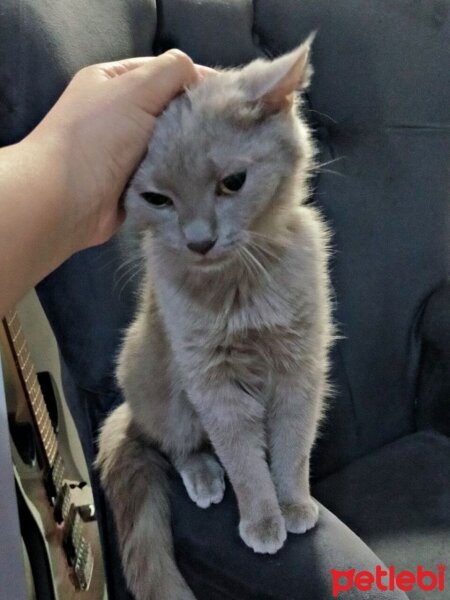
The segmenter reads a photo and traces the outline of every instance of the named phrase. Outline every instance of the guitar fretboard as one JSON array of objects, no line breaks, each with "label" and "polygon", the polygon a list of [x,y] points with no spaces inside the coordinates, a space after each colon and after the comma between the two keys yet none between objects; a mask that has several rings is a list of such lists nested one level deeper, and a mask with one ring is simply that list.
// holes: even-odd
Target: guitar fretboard
[{"label": "guitar fretboard", "polygon": [[64,523],[64,546],[67,559],[74,571],[75,579],[75,584],[78,589],[85,590],[89,588],[93,570],[93,555],[91,546],[82,533],[82,514],[80,510],[88,508],[90,513],[94,512],[91,504],[77,505],[73,502],[72,489],[80,489],[83,494],[86,490],[87,484],[67,479],[65,465],[58,448],[58,442],[48,410],[17,313],[10,311],[3,320],[4,328],[22,385],[26,400],[34,421],[36,430],[48,469],[47,476],[52,484],[47,491],[49,498],[54,510],[54,518],[59,523]]},{"label": "guitar fretboard", "polygon": [[23,385],[37,430],[39,434],[44,452],[50,468],[52,468],[58,454],[58,443],[38,379],[21,326],[16,312],[10,311],[3,320],[6,332]]}]

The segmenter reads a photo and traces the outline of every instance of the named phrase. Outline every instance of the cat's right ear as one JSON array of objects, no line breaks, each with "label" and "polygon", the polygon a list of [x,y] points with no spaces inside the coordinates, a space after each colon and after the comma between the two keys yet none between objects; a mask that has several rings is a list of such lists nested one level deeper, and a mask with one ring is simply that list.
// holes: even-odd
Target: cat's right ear
[{"label": "cat's right ear", "polygon": [[270,114],[291,109],[295,101],[296,92],[306,89],[309,84],[313,70],[309,61],[312,42],[316,35],[314,31],[301,45],[292,51],[270,62],[266,61],[255,61],[242,71],[248,96],[250,101],[260,103],[265,111]]}]

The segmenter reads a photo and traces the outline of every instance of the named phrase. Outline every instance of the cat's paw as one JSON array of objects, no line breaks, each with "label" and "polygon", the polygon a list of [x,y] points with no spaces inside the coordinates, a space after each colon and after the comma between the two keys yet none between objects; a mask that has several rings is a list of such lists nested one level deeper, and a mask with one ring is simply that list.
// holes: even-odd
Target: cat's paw
[{"label": "cat's paw", "polygon": [[239,527],[240,536],[247,546],[253,549],[256,553],[273,554],[277,552],[283,545],[287,537],[286,527],[282,515],[274,514],[276,515],[267,516],[255,521],[241,521]]},{"label": "cat's paw", "polygon": [[316,502],[312,498],[303,502],[295,503],[282,504],[281,507],[285,522],[287,531],[293,533],[301,534],[313,528],[317,522],[319,514],[319,508]]},{"label": "cat's paw", "polygon": [[214,456],[206,453],[199,453],[191,456],[179,470],[181,476],[188,494],[191,499],[201,508],[207,508],[212,504],[220,503],[223,498],[225,488],[224,471]]}]

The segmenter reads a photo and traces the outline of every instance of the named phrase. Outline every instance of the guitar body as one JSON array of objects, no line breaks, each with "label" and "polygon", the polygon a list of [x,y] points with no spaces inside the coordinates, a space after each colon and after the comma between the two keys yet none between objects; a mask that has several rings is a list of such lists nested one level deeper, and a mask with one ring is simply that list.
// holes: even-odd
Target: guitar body
[{"label": "guitar body", "polygon": [[[103,600],[106,596],[100,543],[91,490],[88,484],[84,482],[72,458],[68,442],[61,433],[66,431],[65,427],[54,428],[63,415],[61,401],[55,392],[49,400],[49,407],[45,398],[46,415],[42,405],[31,405],[24,374],[28,373],[20,367],[16,349],[11,346],[11,336],[4,321],[4,327],[0,327],[0,343],[10,430],[11,446],[22,534],[31,565],[37,600]],[[85,580],[81,586],[74,565],[79,565],[85,551],[88,555]],[[64,465],[63,479],[55,477],[55,470],[60,463]],[[56,497],[64,497],[64,506],[58,511]],[[43,427],[48,421],[52,422],[53,431],[46,434],[47,428]],[[57,455],[53,447],[57,439]]]},{"label": "guitar body", "polygon": [[[55,522],[41,478],[41,473],[27,466],[16,463],[14,467],[17,487],[25,504],[30,516],[33,518],[43,540],[51,581],[44,585],[53,587],[54,600],[102,600],[104,596],[104,582],[101,561],[102,561],[96,522],[86,523],[83,534],[90,543],[93,550],[94,560],[94,565],[91,583],[88,590],[84,591],[76,588],[65,556],[62,550],[63,542],[63,530]],[[27,546],[27,532],[23,530],[22,535],[26,544],[33,571],[34,561],[33,553]],[[41,588],[36,578],[42,576],[38,573],[33,573],[36,589]],[[13,461],[20,461],[20,457],[14,452]],[[42,600],[51,600],[47,596],[43,596]],[[39,594],[36,600],[41,600]]]}]

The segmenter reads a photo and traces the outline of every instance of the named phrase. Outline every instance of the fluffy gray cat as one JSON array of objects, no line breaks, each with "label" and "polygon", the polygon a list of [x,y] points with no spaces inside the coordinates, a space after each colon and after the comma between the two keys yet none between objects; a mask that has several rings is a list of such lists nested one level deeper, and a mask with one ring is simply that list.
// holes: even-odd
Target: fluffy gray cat
[{"label": "fluffy gray cat", "polygon": [[191,499],[202,509],[221,501],[225,489],[224,470],[234,490],[240,511],[239,533],[244,543],[259,553],[276,553],[286,540],[287,531],[300,534],[315,526],[319,510],[309,490],[309,461],[326,392],[327,356],[332,334],[327,266],[328,232],[317,210],[305,205],[314,152],[308,127],[299,115],[298,91],[308,86],[310,38],[297,49],[273,61],[257,60],[242,69],[217,72],[173,101],[159,119],[147,155],[133,179],[126,197],[127,212],[141,227],[145,275],[138,313],[126,334],[116,373],[126,401],[107,418],[101,433],[98,460],[102,483],[114,513],[126,580],[137,600],[191,600],[195,598],[174,563],[167,493],[166,463],[158,451],[163,451],[180,474]]}]

